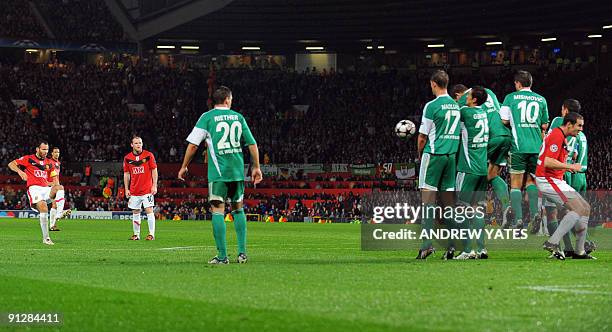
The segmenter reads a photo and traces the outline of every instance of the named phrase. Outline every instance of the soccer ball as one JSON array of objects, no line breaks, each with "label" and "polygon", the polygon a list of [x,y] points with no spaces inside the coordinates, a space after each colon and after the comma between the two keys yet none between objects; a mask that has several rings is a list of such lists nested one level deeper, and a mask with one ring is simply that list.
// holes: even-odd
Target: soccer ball
[{"label": "soccer ball", "polygon": [[400,120],[395,127],[395,134],[399,137],[403,139],[409,138],[413,136],[414,135],[416,131],[416,127],[414,123],[412,121],[408,120]]}]

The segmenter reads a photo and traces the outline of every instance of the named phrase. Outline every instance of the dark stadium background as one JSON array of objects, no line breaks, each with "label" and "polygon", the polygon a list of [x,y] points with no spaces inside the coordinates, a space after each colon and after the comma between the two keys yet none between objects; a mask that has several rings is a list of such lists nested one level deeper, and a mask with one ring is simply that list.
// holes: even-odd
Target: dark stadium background
[{"label": "dark stadium background", "polygon": [[[38,328],[67,331],[608,331],[612,325],[610,269],[612,258],[611,150],[612,110],[612,1],[578,0],[537,1],[507,0],[0,0],[0,303],[0,329],[23,331]],[[421,240],[373,240],[371,230],[383,225],[388,230],[421,231],[423,227],[401,220],[388,225],[368,224],[372,206],[390,207],[401,201],[419,207],[417,137],[401,140],[394,131],[399,120],[412,120],[418,127],[424,105],[433,98],[429,79],[436,69],[447,70],[451,84],[482,85],[492,90],[500,101],[515,88],[512,77],[517,70],[527,70],[534,76],[533,90],[547,98],[550,118],[560,115],[562,101],[569,97],[580,100],[588,144],[587,199],[591,206],[587,240],[597,261],[578,252],[561,262],[542,249],[547,230],[516,240],[517,229],[498,229],[502,208],[489,188],[487,230],[506,234],[507,238],[489,238],[475,260],[440,259],[450,243],[439,240],[420,252]],[[244,201],[249,223],[242,218],[210,221],[204,150],[199,150],[185,182],[176,179],[188,136],[200,115],[211,108],[211,93],[222,84],[233,90],[233,109],[243,114],[258,144],[264,181],[255,188],[247,181]],[[41,241],[47,229],[45,214],[30,210],[25,183],[6,166],[17,157],[32,153],[41,139],[61,149],[61,177],[71,218],[58,220],[60,231]],[[122,161],[134,135],[139,135],[157,160],[160,176],[155,213],[146,217],[147,226],[158,224],[148,240],[137,240],[138,212],[133,215],[124,196]],[[61,323],[8,324],[8,314],[58,314]],[[213,228],[227,231],[227,265],[208,265],[217,245]],[[248,264],[237,264],[245,250],[235,245],[247,236]]]}]

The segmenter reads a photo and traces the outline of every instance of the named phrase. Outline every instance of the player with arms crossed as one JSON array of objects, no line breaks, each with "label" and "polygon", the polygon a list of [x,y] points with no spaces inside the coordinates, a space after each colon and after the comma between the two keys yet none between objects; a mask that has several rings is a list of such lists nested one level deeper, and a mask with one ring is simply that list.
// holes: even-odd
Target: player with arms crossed
[{"label": "player with arms crossed", "polygon": [[[425,105],[419,130],[418,143],[418,151],[421,156],[421,161],[419,175],[419,187],[422,193],[422,202],[425,208],[425,212],[422,222],[422,229],[430,233],[433,229],[434,217],[432,212],[435,208],[437,192],[441,191],[441,202],[446,206],[454,206],[454,197],[456,170],[456,155],[459,145],[460,128],[459,124],[460,116],[459,107],[455,100],[448,95],[447,88],[449,80],[448,74],[441,70],[436,70],[430,78],[430,87],[436,98]],[[423,238],[423,242],[416,259],[425,259],[434,252],[431,239]],[[449,241],[448,248],[442,259],[454,259],[454,247],[452,241]],[[456,228],[453,218],[446,218],[446,223],[448,228]]]},{"label": "player with arms crossed", "polygon": [[[458,193],[458,200],[460,204],[469,205],[476,208],[480,205],[483,212],[485,209],[488,180],[487,148],[489,136],[488,113],[481,107],[489,97],[482,86],[474,86],[466,95],[466,105],[460,109],[461,116],[460,120],[461,136],[457,168],[456,186]],[[472,239],[463,239],[463,252],[454,259],[488,259],[488,253],[484,246],[484,227],[485,223],[483,217],[474,215],[473,217],[465,220],[460,226],[465,229],[481,230],[480,236],[477,240],[478,252],[474,252],[472,248]]]},{"label": "player with arms crossed", "polygon": [[[49,159],[50,167],[47,180],[51,186],[60,185],[60,181],[61,163],[59,160],[60,154],[60,150],[58,147],[54,147],[51,154],[51,158]],[[52,200],[52,207],[50,211],[49,216],[50,231],[61,231],[56,225],[57,217],[57,206],[58,200]],[[67,217],[71,213],[71,209],[66,209],[64,213],[63,217]],[[55,171],[55,176],[52,177],[53,171]]]},{"label": "player with arms crossed", "polygon": [[141,208],[144,207],[147,218],[149,233],[146,238],[147,241],[155,240],[155,215],[153,210],[154,204],[154,196],[157,192],[158,171],[156,162],[152,153],[143,149],[143,141],[139,136],[133,136],[131,143],[132,151],[124,157],[123,170],[124,168],[124,175],[125,197],[128,198],[128,208],[132,209],[133,236],[129,240],[140,240],[141,212]]},{"label": "player with arms crossed", "polygon": [[[482,106],[483,110],[487,112],[487,116],[489,139],[487,146],[488,172],[487,178],[499,200],[502,207],[502,228],[506,227],[512,218],[512,214],[507,182],[500,176],[501,168],[506,166],[508,154],[511,147],[511,134],[509,128],[504,125],[499,114],[500,107],[499,102],[495,94],[489,89],[484,88],[487,94],[487,99]],[[467,105],[467,94],[472,90],[461,84],[458,84],[453,87],[452,91],[460,107]]]},{"label": "player with arms crossed", "polygon": [[259,151],[255,140],[244,118],[241,114],[231,110],[232,98],[231,89],[221,85],[213,94],[214,109],[202,114],[187,139],[188,145],[181,168],[178,174],[179,179],[184,180],[189,165],[196,153],[199,145],[202,141],[206,142],[208,166],[208,180],[209,200],[212,206],[212,219],[213,233],[217,249],[217,255],[209,261],[209,264],[228,264],[226,241],[226,225],[224,221],[225,205],[226,198],[230,199],[233,219],[238,243],[238,250],[237,263],[247,263],[246,239],[247,235],[246,216],[243,209],[244,183],[244,164],[242,146],[248,146],[252,164],[251,176],[254,184],[261,182],[262,178],[259,162]]},{"label": "player with arms crossed", "polygon": [[65,194],[63,186],[56,184],[50,186],[47,180],[49,176],[56,182],[55,178],[57,175],[50,162],[46,157],[49,150],[49,146],[47,142],[41,142],[36,148],[35,154],[23,156],[9,163],[8,167],[19,175],[21,179],[27,182],[27,192],[31,207],[39,212],[39,217],[43,238],[43,243],[47,245],[54,245],[49,235],[49,227],[47,217],[48,210],[47,201],[51,199],[56,201],[58,220],[70,214],[68,209],[65,213],[63,209],[65,203],[64,196]]},{"label": "player with arms crossed", "polygon": [[512,145],[510,155],[511,190],[510,195],[512,208],[516,218],[514,227],[523,228],[522,189],[524,186],[528,196],[531,219],[530,224],[530,232],[537,233],[541,220],[539,212],[539,194],[533,178],[535,172],[538,155],[543,139],[543,133],[548,125],[548,106],[545,98],[531,90],[533,79],[529,72],[521,70],[514,75],[514,81],[516,92],[511,93],[506,96],[500,110],[501,119],[506,126],[510,126],[512,134]]},{"label": "player with arms crossed", "polygon": [[541,148],[537,164],[536,175],[536,183],[544,198],[549,200],[559,205],[564,205],[568,211],[551,237],[544,243],[543,248],[553,254],[550,256],[564,261],[565,257],[559,246],[560,239],[574,227],[576,235],[576,251],[573,258],[580,259],[591,259],[595,258],[585,252],[585,244],[590,212],[590,206],[578,192],[563,180],[565,171],[578,172],[583,168],[580,164],[566,164],[568,150],[566,138],[570,136],[576,136],[583,129],[584,121],[582,116],[574,112],[570,112],[565,116],[561,127],[556,128],[547,135]]}]

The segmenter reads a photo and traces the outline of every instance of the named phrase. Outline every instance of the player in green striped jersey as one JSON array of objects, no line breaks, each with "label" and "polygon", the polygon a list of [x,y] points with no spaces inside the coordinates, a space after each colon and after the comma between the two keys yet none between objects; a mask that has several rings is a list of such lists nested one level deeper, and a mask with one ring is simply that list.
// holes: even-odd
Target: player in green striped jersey
[{"label": "player in green striped jersey", "polygon": [[209,263],[214,264],[228,264],[226,241],[226,226],[224,221],[225,207],[225,200],[230,197],[238,245],[237,263],[246,263],[246,217],[242,204],[244,192],[244,164],[242,147],[247,146],[251,155],[252,167],[252,181],[256,184],[262,180],[262,175],[259,164],[259,154],[256,142],[244,118],[241,114],[231,110],[232,94],[229,88],[221,86],[213,94],[214,108],[202,114],[187,139],[188,145],[181,168],[177,177],[183,181],[187,171],[187,167],[195,155],[199,144],[205,140],[208,153],[208,178],[209,200],[212,206],[212,217],[213,233],[218,253]]},{"label": "player in green striped jersey", "polygon": [[[499,114],[500,106],[496,95],[489,89],[484,88],[487,93],[487,100],[481,107],[487,112],[487,116],[489,128],[489,139],[487,147],[488,169],[488,180],[491,185],[501,204],[502,208],[502,227],[506,227],[509,223],[511,212],[510,200],[507,182],[500,176],[501,168],[506,166],[508,154],[511,147],[511,134],[509,129],[503,123]],[[463,106],[467,105],[467,92],[472,91],[460,83],[453,87],[452,92],[459,105]]]},{"label": "player in green striped jersey", "polygon": [[[478,211],[479,205],[481,212],[485,210],[488,179],[487,147],[489,139],[489,132],[488,115],[482,106],[488,98],[487,90],[480,86],[475,86],[466,94],[466,105],[460,109],[461,144],[460,144],[457,170],[456,185],[459,203],[472,206]],[[489,257],[484,245],[484,215],[475,214],[460,224],[462,228],[480,232],[480,237],[476,240],[478,248],[477,254],[472,248],[472,239],[463,239],[463,252],[454,259],[471,259],[478,258],[485,259]]]},{"label": "player in green striped jersey", "polygon": [[[581,106],[578,100],[572,99],[566,99],[563,104],[561,108],[561,116],[556,116],[550,123],[548,130],[548,134],[553,129],[561,126],[563,119],[570,111],[578,113],[580,112]],[[575,156],[573,149],[575,145],[577,137],[572,137],[567,138],[567,145],[569,149],[567,163],[573,163]],[[570,172],[566,172],[564,176],[564,180],[571,186],[572,177]]]},{"label": "player in green striped jersey", "polygon": [[585,197],[587,187],[586,178],[586,174],[588,162],[588,149],[587,140],[585,134],[581,131],[576,138],[576,144],[574,150],[576,153],[576,158],[575,162],[582,165],[581,171],[572,174],[572,181],[571,186],[577,191],[584,197]]},{"label": "player in green striped jersey", "polygon": [[[421,224],[423,229],[430,233],[433,228],[434,219],[433,212],[437,199],[437,192],[440,191],[440,199],[444,206],[454,206],[454,198],[456,167],[456,154],[458,150],[460,129],[459,124],[460,114],[458,104],[448,94],[447,88],[449,80],[448,74],[441,70],[436,70],[430,78],[430,87],[436,98],[426,104],[424,108],[418,138],[418,151],[421,156],[419,176],[419,187],[422,193],[422,202],[425,208],[425,214]],[[416,259],[424,259],[434,252],[431,239],[424,239]],[[454,244],[450,241],[443,258],[452,259],[454,255]],[[456,228],[453,218],[446,218],[446,225],[450,228]]]},{"label": "player in green striped jersey", "polygon": [[531,90],[533,79],[529,72],[521,70],[514,75],[515,92],[508,94],[505,98],[500,110],[501,118],[505,125],[510,126],[513,137],[510,158],[511,190],[510,194],[512,207],[515,214],[515,228],[523,228],[522,201],[522,189],[524,186],[528,196],[531,223],[534,227],[529,230],[537,232],[541,221],[539,210],[539,192],[534,181],[535,168],[543,141],[543,132],[547,129],[549,120],[547,103],[545,98]]}]

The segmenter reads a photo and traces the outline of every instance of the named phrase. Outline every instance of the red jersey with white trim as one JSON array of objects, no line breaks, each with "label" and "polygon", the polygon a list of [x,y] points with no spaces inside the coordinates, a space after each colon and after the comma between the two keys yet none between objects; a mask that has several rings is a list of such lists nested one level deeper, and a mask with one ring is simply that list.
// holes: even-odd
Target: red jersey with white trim
[{"label": "red jersey with white trim", "polygon": [[130,172],[130,194],[134,196],[140,196],[152,193],[151,192],[152,186],[152,170],[157,168],[155,159],[152,153],[144,149],[140,154],[136,155],[132,152],[131,152],[125,156],[123,166],[124,172]]},{"label": "red jersey with white trim", "polygon": [[562,169],[552,169],[544,167],[544,161],[546,157],[548,157],[559,161],[565,164],[568,153],[566,142],[566,137],[562,130],[557,127],[552,130],[545,138],[542,145],[537,163],[536,174],[537,177],[551,177],[563,180],[563,176],[566,170]]},{"label": "red jersey with white trim", "polygon": [[51,166],[48,172],[48,174],[47,181],[51,184],[53,181],[53,176],[51,175],[51,171],[55,170],[55,176],[57,176],[59,182],[59,178],[61,166],[61,162],[59,161],[55,161],[54,159],[50,158],[48,160]]},{"label": "red jersey with white trim", "polygon": [[52,166],[48,159],[44,158],[42,159],[38,158],[35,154],[23,156],[15,161],[20,166],[27,175],[27,187],[34,186],[41,186],[45,187],[49,186],[48,177],[56,176],[55,171],[51,169]]}]

